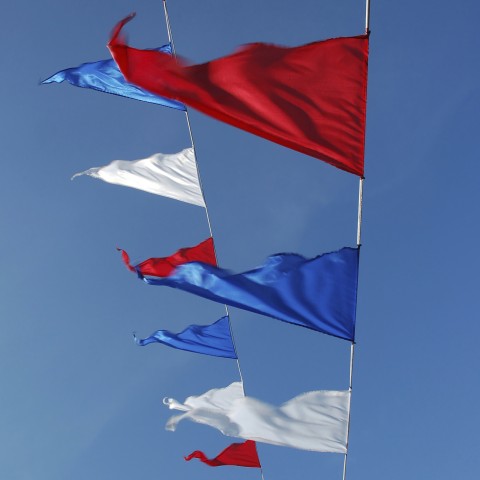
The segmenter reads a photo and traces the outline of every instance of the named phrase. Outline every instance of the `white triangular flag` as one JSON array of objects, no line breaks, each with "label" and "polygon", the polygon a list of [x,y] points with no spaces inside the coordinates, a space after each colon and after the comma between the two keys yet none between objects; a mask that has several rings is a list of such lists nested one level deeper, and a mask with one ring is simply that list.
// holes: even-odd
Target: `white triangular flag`
[{"label": "white triangular flag", "polygon": [[157,154],[145,159],[132,161],[116,160],[105,166],[91,168],[83,172],[75,174],[72,179],[78,176],[85,175],[100,179],[106,182],[138,189],[154,194],[163,196],[200,206],[205,207],[205,203],[201,190],[198,177],[195,156],[193,148],[188,148],[176,154]]},{"label": "white triangular flag", "polygon": [[181,420],[187,419],[214,427],[221,431],[224,435],[243,438],[271,444],[285,446],[312,451],[346,453],[349,407],[350,409],[350,391],[313,391],[301,394],[278,407],[270,405],[254,398],[244,396],[242,383],[236,382],[223,389],[213,389],[199,396],[188,397],[183,405],[173,399],[165,399],[164,403],[171,409],[177,409],[186,413],[169,418],[166,429],[174,431]]}]

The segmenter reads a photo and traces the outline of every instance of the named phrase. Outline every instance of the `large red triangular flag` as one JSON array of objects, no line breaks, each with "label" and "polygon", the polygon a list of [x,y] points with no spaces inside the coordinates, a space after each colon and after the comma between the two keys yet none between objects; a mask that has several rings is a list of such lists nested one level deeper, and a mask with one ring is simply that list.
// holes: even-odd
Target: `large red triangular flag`
[{"label": "large red triangular flag", "polygon": [[368,35],[336,38],[291,48],[259,43],[249,44],[231,55],[203,64],[191,66],[166,54],[152,50],[140,50],[129,47],[119,33],[133,14],[119,23],[114,30],[108,46],[120,69],[128,81],[156,94],[177,100],[219,120],[282,145],[327,162],[343,170],[362,176],[364,172],[364,152],[368,47]]},{"label": "large red triangular flag", "polygon": [[261,468],[256,448],[256,444],[253,440],[248,440],[243,443],[236,443],[232,444],[221,452],[218,456],[212,459],[208,459],[202,451],[196,451],[185,457],[185,460],[189,461],[193,458],[197,458],[204,463],[214,467],[219,466],[230,465],[248,467]]}]

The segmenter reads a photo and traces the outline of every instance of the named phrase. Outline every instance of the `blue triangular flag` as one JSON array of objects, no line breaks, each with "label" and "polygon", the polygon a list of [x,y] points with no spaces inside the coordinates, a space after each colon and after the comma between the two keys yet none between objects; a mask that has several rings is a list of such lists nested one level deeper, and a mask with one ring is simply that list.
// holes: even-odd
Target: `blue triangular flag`
[{"label": "blue triangular flag", "polygon": [[[43,84],[54,83],[60,83],[66,80],[71,84],[79,87],[88,88],[107,93],[113,94],[146,102],[165,106],[179,110],[186,110],[185,106],[181,103],[174,100],[167,99],[151,93],[126,81],[122,73],[113,59],[109,59],[90,63],[85,63],[77,67],[62,70],[41,82]],[[170,43],[154,50],[171,54],[172,52]]]},{"label": "blue triangular flag", "polygon": [[[328,253],[309,259],[297,254],[283,253],[270,256],[264,264],[250,271],[235,273],[201,261],[185,261],[166,272],[155,273],[151,266],[157,259],[151,259],[129,268],[136,271],[142,280],[151,285],[164,285],[183,290],[214,301],[274,318],[354,342],[357,292],[358,260],[358,248],[345,247],[337,251]],[[148,264],[149,268],[143,269]]]},{"label": "blue triangular flag", "polygon": [[135,341],[138,345],[143,346],[153,343],[161,343],[182,350],[214,356],[237,359],[231,335],[228,316],[224,316],[211,325],[202,326],[198,325],[191,325],[178,334],[172,333],[166,330],[158,330],[150,336],[144,339],[137,339],[134,334]]}]

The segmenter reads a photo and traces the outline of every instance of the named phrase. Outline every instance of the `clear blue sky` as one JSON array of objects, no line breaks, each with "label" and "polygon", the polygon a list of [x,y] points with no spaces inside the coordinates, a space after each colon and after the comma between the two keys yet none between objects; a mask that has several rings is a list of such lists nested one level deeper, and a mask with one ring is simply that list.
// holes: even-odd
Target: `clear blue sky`
[{"label": "clear blue sky", "polygon": [[[163,429],[170,412],[161,404],[164,395],[182,399],[238,380],[235,362],[187,353],[156,345],[140,348],[132,342],[131,331],[143,337],[162,327],[178,332],[190,323],[209,324],[223,315],[223,307],[172,289],[146,286],[125,269],[114,247],[126,248],[134,260],[167,255],[180,247],[194,245],[209,236],[203,209],[87,178],[69,179],[74,173],[118,159],[139,159],[157,152],[176,152],[190,145],[183,113],[66,85],[38,86],[38,81],[61,69],[109,57],[105,45],[114,23],[133,10],[139,15],[127,28],[131,44],[145,49],[168,42],[161,0],[7,2],[2,9],[1,143],[0,244],[2,252],[0,366],[0,478],[7,480],[127,480],[134,479],[257,480],[257,469],[211,468],[181,457],[198,448],[213,456],[234,440],[206,426],[183,422],[174,434]],[[372,1],[364,215],[348,480],[477,478],[479,467],[478,444],[479,352],[478,238],[480,69],[479,3],[469,0],[453,4],[444,0],[389,2]],[[238,272],[259,265],[269,254],[292,251],[311,256],[355,244],[358,178],[315,160],[191,112],[198,159],[221,265]],[[364,3],[360,0],[282,1],[170,0],[169,8],[177,52],[198,63],[229,53],[238,45],[256,40],[296,46],[323,38],[364,33]],[[234,309],[231,316],[247,393],[277,405],[306,390],[348,388],[349,343]],[[266,480],[341,479],[343,456],[335,454],[318,454],[262,444],[258,446]]]}]

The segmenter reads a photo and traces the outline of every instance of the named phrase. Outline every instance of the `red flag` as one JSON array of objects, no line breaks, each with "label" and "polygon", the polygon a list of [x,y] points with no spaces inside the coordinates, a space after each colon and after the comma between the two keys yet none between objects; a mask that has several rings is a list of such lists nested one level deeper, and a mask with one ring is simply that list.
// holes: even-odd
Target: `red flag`
[{"label": "red flag", "polygon": [[187,248],[180,249],[169,257],[159,258],[151,258],[144,261],[135,266],[130,265],[130,259],[126,251],[119,249],[122,253],[122,258],[127,267],[134,272],[138,272],[145,276],[150,276],[167,277],[174,271],[177,266],[191,262],[201,262],[215,266],[217,265],[215,256],[213,238],[211,237],[196,246]]},{"label": "red flag", "polygon": [[219,120],[279,144],[327,162],[343,170],[362,176],[364,172],[364,151],[368,50],[368,35],[330,39],[292,48],[260,43],[246,45],[231,55],[203,64],[189,66],[183,61],[153,50],[141,50],[128,47],[120,33],[122,27],[133,18],[133,14],[117,24],[108,46],[114,59],[127,80],[153,93],[180,101]]},{"label": "red flag", "polygon": [[243,443],[236,443],[232,444],[221,452],[218,456],[212,459],[208,459],[202,451],[196,451],[185,457],[185,460],[189,461],[193,458],[199,458],[202,462],[214,467],[219,466],[230,465],[248,467],[261,468],[256,448],[256,444],[253,440],[248,440]]}]

